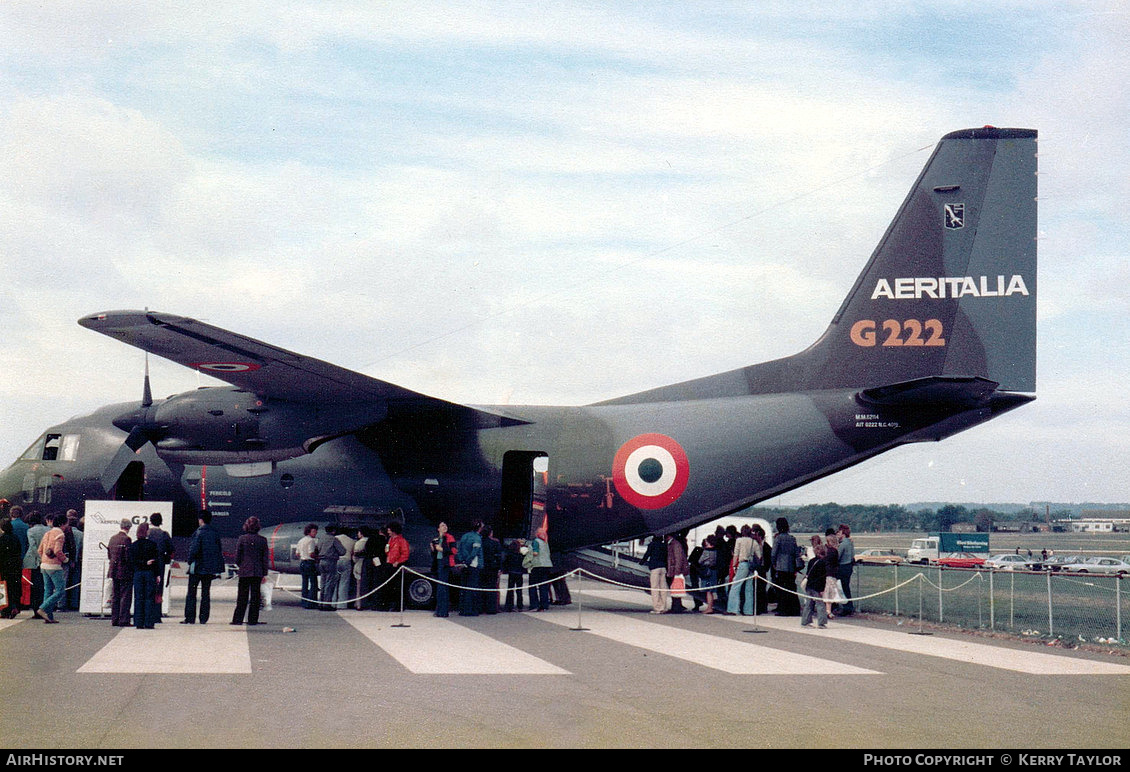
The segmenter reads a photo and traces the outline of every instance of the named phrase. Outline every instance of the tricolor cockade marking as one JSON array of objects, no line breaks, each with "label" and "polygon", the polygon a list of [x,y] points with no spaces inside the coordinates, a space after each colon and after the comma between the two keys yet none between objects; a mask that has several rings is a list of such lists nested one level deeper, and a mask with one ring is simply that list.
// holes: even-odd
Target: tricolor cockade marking
[{"label": "tricolor cockade marking", "polygon": [[689,479],[689,463],[686,453],[678,442],[664,434],[650,433],[637,436],[624,443],[616,453],[613,463],[613,480],[617,491],[628,503],[643,509],[658,509],[673,503],[682,495]]}]

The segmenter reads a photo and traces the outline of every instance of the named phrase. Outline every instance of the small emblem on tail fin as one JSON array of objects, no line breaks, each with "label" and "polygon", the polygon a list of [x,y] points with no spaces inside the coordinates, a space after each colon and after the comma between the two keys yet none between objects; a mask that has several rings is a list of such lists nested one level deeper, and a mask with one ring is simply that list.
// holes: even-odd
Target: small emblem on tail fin
[{"label": "small emblem on tail fin", "polygon": [[965,203],[948,203],[944,205],[944,224],[947,229],[960,229],[964,227],[965,215]]}]

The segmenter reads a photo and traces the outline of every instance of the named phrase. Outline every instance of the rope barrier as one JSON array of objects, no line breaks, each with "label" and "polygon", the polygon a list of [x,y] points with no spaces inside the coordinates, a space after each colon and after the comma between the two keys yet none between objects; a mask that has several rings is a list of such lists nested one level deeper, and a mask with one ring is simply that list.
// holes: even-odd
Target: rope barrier
[{"label": "rope barrier", "polygon": [[[1117,592],[1117,586],[1107,586],[1089,580],[1085,580],[1077,576],[1060,574],[1059,578],[1062,583],[1067,584],[1074,584],[1104,591],[1112,594]],[[1118,575],[1112,574],[1093,574],[1089,576],[1093,579],[1103,578],[1106,579],[1114,579]]]},{"label": "rope barrier", "polygon": [[[341,610],[352,607],[383,591],[399,578],[401,583],[399,596],[392,611],[400,610],[401,622],[393,627],[410,627],[404,621],[404,612],[408,606],[405,590],[405,581],[424,580],[434,587],[442,586],[459,591],[498,595],[528,592],[531,596],[540,588],[552,585],[564,579],[590,579],[601,583],[613,591],[653,593],[651,586],[609,578],[587,569],[577,568],[556,574],[544,581],[526,583],[524,571],[522,583],[514,587],[503,587],[500,579],[505,572],[499,571],[493,586],[466,586],[456,581],[444,581],[407,566],[400,566],[380,583],[361,594],[342,600],[303,599],[307,604]],[[792,595],[802,602],[808,600],[831,605],[862,602],[895,593],[895,613],[899,614],[899,591],[914,583],[918,583],[918,632],[907,630],[910,635],[931,635],[924,628],[923,587],[931,587],[938,591],[938,620],[942,621],[942,598],[944,594],[961,591],[975,581],[984,582],[988,573],[990,597],[990,627],[993,620],[992,579],[998,572],[978,569],[967,579],[952,587],[943,587],[940,580],[943,567],[937,567],[940,581],[934,582],[923,569],[883,590],[858,596],[829,598],[808,595],[802,587],[795,589],[787,588],[756,572],[741,579],[700,586],[687,586],[679,599],[689,596],[696,601],[705,601],[701,594],[722,590],[743,593],[742,584],[753,583],[754,598],[761,595],[757,582],[763,582],[767,588],[773,588],[779,596]],[[1122,578],[1096,575],[1090,577],[1062,576],[1055,577],[1071,584],[1120,593],[1120,587],[1108,588],[1102,580]],[[748,633],[769,632],[758,627],[757,618],[762,607],[755,602],[751,629],[743,630]],[[579,596],[576,601],[578,622],[570,631],[587,631],[582,624],[583,602]],[[294,597],[301,597],[295,588],[276,584],[272,586]],[[1121,641],[1121,606],[1117,611],[1116,640]],[[981,597],[978,593],[977,602],[978,625],[983,627]],[[236,577],[219,575],[214,579],[221,584],[230,584]],[[1049,635],[1051,635],[1051,591],[1049,586],[1048,595]],[[673,594],[672,587],[657,588],[667,597]],[[83,585],[80,581],[64,589],[69,592]],[[34,584],[21,574],[22,583]],[[1046,578],[1050,585],[1053,575],[1049,571]]]},{"label": "rope barrier", "polygon": [[[369,597],[380,591],[403,573],[424,579],[436,586],[443,586],[453,589],[487,594],[528,590],[550,585],[563,579],[583,576],[610,586],[633,592],[650,592],[650,586],[632,584],[608,578],[582,568],[577,568],[542,582],[534,583],[524,583],[519,587],[507,589],[500,585],[493,587],[470,587],[450,581],[445,582],[407,566],[401,566],[383,582],[362,595],[343,601],[324,601],[307,598],[307,602],[324,605],[348,607]],[[872,599],[894,592],[918,580],[930,581],[920,572],[910,578],[882,591],[866,595],[851,597],[852,602]],[[753,574],[741,580],[707,586],[687,587],[686,593],[715,591],[722,588],[730,589],[741,584],[756,581]],[[800,600],[810,597],[802,592],[790,590],[774,583],[766,577],[757,574],[756,580],[783,593],[795,595]],[[294,597],[301,595],[288,588],[279,586],[282,591]],[[963,585],[950,589],[960,589]]]},{"label": "rope barrier", "polygon": [[[651,588],[648,586],[629,584],[606,578],[585,569],[575,569],[574,573],[583,573],[590,578],[612,585],[635,591],[649,592]],[[851,597],[852,602],[870,599],[884,595],[899,589],[925,576],[920,572],[909,579],[882,591],[868,595]],[[712,585],[704,587],[687,587],[686,593],[714,591],[723,588],[731,588],[742,583],[754,581],[754,575],[752,574],[742,580]],[[794,595],[801,599],[810,597],[802,592],[790,590],[774,583],[769,579],[758,574],[756,580],[762,582],[768,587],[772,587],[780,592]]]},{"label": "rope barrier", "polygon": [[344,605],[347,609],[352,604],[361,602],[371,597],[382,590],[401,574],[401,571],[410,570],[403,566],[401,566],[383,582],[364,594],[344,601],[322,601],[318,599],[307,599],[301,597],[301,591],[296,594],[290,588],[282,586],[276,584],[275,589],[280,589],[285,593],[294,597],[299,597],[305,602],[319,605],[338,606]]},{"label": "rope barrier", "polygon": [[[457,582],[445,581],[407,566],[400,566],[382,582],[364,593],[344,600],[324,601],[316,598],[304,599],[307,603],[334,608],[350,608],[381,592],[399,577],[410,576],[426,580],[434,586],[443,586],[463,592],[492,593],[531,591],[570,578],[587,578],[604,584],[616,590],[651,593],[651,586],[634,584],[606,577],[584,568],[573,569],[543,582],[531,583],[524,582],[515,588],[503,588],[500,582],[493,587],[469,587]],[[850,597],[850,602],[857,603],[894,593],[916,582],[927,585],[941,592],[957,592],[975,581],[986,581],[979,569],[963,583],[948,588],[934,582],[922,571],[882,591]],[[687,586],[685,595],[723,590],[732,591],[741,584],[761,582],[778,593],[792,595],[803,601],[810,597],[802,589],[794,590],[782,586],[757,572],[742,579],[703,586]],[[1101,586],[1093,582],[1070,577],[1060,577],[1073,583],[1091,587]],[[274,588],[294,597],[302,597],[290,587],[276,584]],[[234,581],[234,577],[217,577],[217,582],[228,583]],[[82,586],[80,581],[64,589],[69,591]],[[841,600],[824,602],[843,603],[849,600],[846,596]],[[21,580],[31,585],[29,578],[21,574]],[[671,594],[671,588],[664,588],[663,593]],[[403,607],[403,597],[398,602]]]},{"label": "rope barrier", "polygon": [[[401,570],[427,580],[434,584],[461,590],[469,590],[486,593],[503,591],[503,587],[467,587],[463,585],[443,582],[429,575],[426,575],[406,566],[402,566]],[[577,575],[583,569],[575,569],[567,573],[557,576],[544,582],[534,583],[524,583],[521,589],[528,589],[551,585],[564,578]],[[500,571],[499,577],[503,576]],[[512,591],[517,591],[517,587]]]},{"label": "rope barrier", "polygon": [[944,592],[948,592],[958,590],[963,588],[975,580],[979,579],[984,581],[980,571],[977,571],[975,575],[970,577],[968,580],[951,588],[945,588],[938,584],[933,583],[930,579],[920,572],[917,576],[921,576],[923,581],[938,590]]},{"label": "rope barrier", "polygon": [[[308,602],[329,605],[353,604],[364,600],[383,589],[403,572],[425,579],[436,585],[442,585],[454,589],[487,593],[504,591],[503,587],[469,587],[457,583],[445,582],[406,566],[401,566],[383,582],[364,594],[344,601],[324,601],[308,598]],[[530,589],[552,584],[565,578],[583,575],[609,585],[635,591],[650,592],[650,586],[630,584],[607,578],[583,568],[577,568],[541,583],[523,583],[522,589]],[[934,583],[922,572],[885,590],[867,595],[851,597],[852,602],[880,597],[920,579],[936,589],[947,592],[961,589],[976,579],[984,580],[979,571],[963,584],[948,588],[944,588]],[[740,584],[755,581],[754,573],[744,579],[707,586],[686,587],[686,592],[706,592],[732,588]],[[787,589],[758,574],[756,580],[781,592],[795,595],[801,599],[808,597],[805,593]],[[275,588],[295,597],[302,597],[290,588],[277,584]],[[68,591],[79,588],[83,582],[79,581],[63,590]],[[221,576],[215,581],[224,582],[234,581],[234,577],[225,578]],[[21,580],[31,586],[32,582],[25,576],[21,576]],[[1086,586],[1096,586],[1092,582],[1076,582]]]}]

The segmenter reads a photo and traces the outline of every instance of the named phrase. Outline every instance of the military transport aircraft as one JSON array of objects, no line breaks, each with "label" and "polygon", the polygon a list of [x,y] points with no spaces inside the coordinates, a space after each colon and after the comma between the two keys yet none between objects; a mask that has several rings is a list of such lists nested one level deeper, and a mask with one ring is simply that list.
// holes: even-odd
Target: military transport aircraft
[{"label": "military transport aircraft", "polygon": [[[152,400],[146,378],[143,401],[110,406],[51,428],[0,476],[0,495],[27,508],[61,510],[102,498],[173,501],[174,535],[191,533],[199,509],[209,508],[224,536],[236,537],[247,515],[261,518],[265,535],[298,534],[305,521],[374,526],[399,519],[420,561],[440,519],[458,532],[476,518],[492,522],[499,537],[523,537],[544,524],[555,553],[702,524],[853,465],[905,443],[939,440],[1034,400],[1036,331],[1036,131],[985,127],[945,135],[824,334],[810,348],[789,357],[580,407],[468,406],[434,398],[182,316],[146,311],[112,311],[83,317],[78,324],[230,383]],[[275,550],[279,566],[289,560],[289,550]]]}]

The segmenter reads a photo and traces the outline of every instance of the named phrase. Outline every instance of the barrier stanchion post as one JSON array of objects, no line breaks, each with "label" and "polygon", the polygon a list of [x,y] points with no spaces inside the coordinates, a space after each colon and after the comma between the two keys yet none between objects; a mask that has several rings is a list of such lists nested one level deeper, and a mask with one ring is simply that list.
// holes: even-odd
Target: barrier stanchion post
[{"label": "barrier stanchion post", "polygon": [[1015,588],[1016,575],[1016,571],[1011,571],[1009,574],[1009,616],[1008,626],[1010,631],[1015,629],[1016,624],[1015,617],[1016,586]]},{"label": "barrier stanchion post", "polygon": [[995,571],[989,570],[989,599],[990,621],[990,629],[995,631],[995,619],[994,596],[994,577]]},{"label": "barrier stanchion post", "polygon": [[930,635],[933,634],[923,630],[923,607],[922,582],[925,578],[924,574],[920,573],[918,574],[919,604],[919,629],[915,632],[913,631],[909,634],[916,635]]},{"label": "barrier stanchion post", "polygon": [[[583,626],[581,617],[582,613],[582,594],[578,586],[577,597],[577,612],[578,616],[577,621],[577,626],[569,629],[572,631],[589,631],[589,629]],[[579,581],[581,577],[581,573],[579,569],[573,572],[573,574]]]},{"label": "barrier stanchion post", "polygon": [[1047,572],[1047,587],[1048,609],[1048,626],[1049,636],[1054,635],[1053,626],[1052,594],[1051,572]]},{"label": "barrier stanchion post", "polygon": [[[977,595],[978,603],[978,629],[983,628],[983,622],[982,599],[980,592],[978,591]],[[978,571],[976,575],[983,587],[984,580],[980,571]]]},{"label": "barrier stanchion post", "polygon": [[937,568],[938,592],[939,623],[944,623],[943,583],[943,570],[940,565]]},{"label": "barrier stanchion post", "polygon": [[895,584],[894,601],[894,613],[897,618],[900,614],[899,603],[899,592],[898,563],[895,563],[894,568],[894,580]]},{"label": "barrier stanchion post", "polygon": [[[112,591],[113,585],[113,581],[109,574],[109,562],[105,567],[105,574],[102,582],[102,586],[100,594],[100,609],[99,618],[104,618],[107,616],[106,611],[106,589],[107,581],[110,581],[111,593],[111,606],[113,596]],[[17,602],[22,595],[23,575],[21,570],[21,580],[17,591],[19,594],[16,599]]]},{"label": "barrier stanchion post", "polygon": [[1121,584],[1122,574],[1116,574],[1116,591],[1115,595],[1116,603],[1116,640],[1121,642],[1122,638],[1121,601]]},{"label": "barrier stanchion post", "polygon": [[758,622],[758,605],[757,582],[760,577],[755,571],[752,575],[753,616],[753,628],[743,630],[744,633],[766,633],[770,631],[760,628]]},{"label": "barrier stanchion post", "polygon": [[411,626],[404,622],[404,612],[405,608],[404,597],[404,590],[406,570],[403,565],[398,568],[400,575],[400,622],[390,626],[394,628],[407,628]]}]

